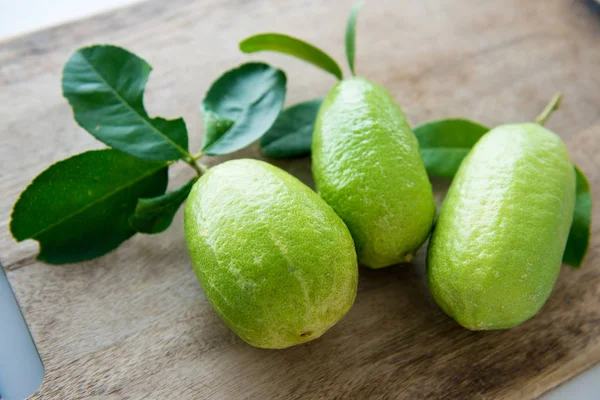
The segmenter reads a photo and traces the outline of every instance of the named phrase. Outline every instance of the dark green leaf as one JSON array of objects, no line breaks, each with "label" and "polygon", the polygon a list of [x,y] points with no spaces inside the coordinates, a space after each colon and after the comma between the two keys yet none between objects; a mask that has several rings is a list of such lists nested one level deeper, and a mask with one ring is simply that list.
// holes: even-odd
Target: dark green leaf
[{"label": "dark green leaf", "polygon": [[202,104],[202,111],[204,116],[205,134],[203,148],[204,155],[223,155],[242,149],[258,139],[272,126],[283,106],[286,90],[286,77],[283,71],[262,63],[247,63],[224,74],[212,84]]},{"label": "dark green leaf", "polygon": [[144,89],[152,67],[142,59],[120,47],[99,45],[80,49],[72,55],[64,67],[62,84],[63,94],[73,108],[74,116],[78,124],[99,140],[112,147],[139,158],[150,160],[174,160],[189,157],[187,130],[183,119],[167,120],[160,118],[150,118],[144,108],[143,99]]},{"label": "dark green leaf", "polygon": [[341,80],[343,77],[342,71],[338,65],[331,57],[321,50],[310,44],[299,39],[286,35],[274,33],[265,33],[252,36],[243,40],[239,46],[241,50],[246,53],[251,53],[263,51],[272,51],[290,55],[308,62],[332,74]]},{"label": "dark green leaf", "polygon": [[269,130],[261,139],[261,143],[262,153],[267,156],[275,158],[283,158],[304,156],[310,154],[314,125],[319,108],[323,100],[321,99],[316,99],[294,105],[283,111]]},{"label": "dark green leaf", "polygon": [[141,198],[138,200],[134,215],[131,216],[130,221],[131,226],[138,232],[152,234],[159,233],[167,229],[170,225],[178,209],[188,196],[190,191],[195,183],[199,178],[195,177],[182,186],[175,190],[154,198]]},{"label": "dark green leaf", "polygon": [[54,164],[37,176],[22,194],[14,206],[9,229],[16,240],[35,239],[41,244],[37,259],[52,264],[74,263],[98,257],[116,248],[136,232],[127,221],[135,209],[138,197],[153,197],[164,193],[168,180],[166,163],[141,160],[112,149],[85,152]]},{"label": "dark green leaf", "polygon": [[464,119],[445,119],[426,123],[415,128],[414,132],[419,142],[421,154],[429,175],[451,178],[454,176],[461,162],[481,136],[483,136],[490,129],[474,122]]},{"label": "dark green leaf", "polygon": [[363,0],[354,5],[350,13],[347,23],[345,34],[345,41],[346,53],[348,62],[352,75],[355,75],[355,70],[354,66],[355,62],[355,45],[356,29],[356,25],[358,14],[360,10],[363,5]]},{"label": "dark green leaf", "polygon": [[576,268],[580,268],[582,264],[589,247],[591,221],[592,201],[592,197],[588,181],[583,173],[579,168],[575,166],[576,176],[576,199],[574,216],[565,251],[563,255],[563,262]]},{"label": "dark green leaf", "polygon": [[204,125],[204,138],[203,142],[204,146],[208,146],[216,142],[220,138],[231,128],[234,123],[234,121],[222,117],[209,110],[203,109]]}]

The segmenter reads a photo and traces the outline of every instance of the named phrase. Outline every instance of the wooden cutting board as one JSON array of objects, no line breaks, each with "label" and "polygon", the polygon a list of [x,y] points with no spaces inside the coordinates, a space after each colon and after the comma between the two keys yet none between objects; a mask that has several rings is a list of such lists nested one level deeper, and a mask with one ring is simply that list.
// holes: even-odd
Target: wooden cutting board
[{"label": "wooden cutting board", "polygon": [[[313,67],[279,55],[244,56],[237,49],[237,42],[247,35],[263,31],[283,31],[316,43],[343,62],[343,29],[352,0],[330,1],[158,0],[0,43],[0,160],[2,164],[0,184],[0,255],[26,315],[46,367],[46,378],[35,399],[97,399],[252,399],[523,398],[537,397],[600,360],[600,233],[596,222],[590,252],[581,271],[564,267],[550,300],[536,317],[513,330],[471,333],[443,314],[430,298],[424,280],[423,250],[414,264],[373,271],[362,268],[358,298],[350,313],[321,339],[286,350],[274,351],[251,348],[231,333],[212,311],[193,273],[185,249],[181,214],[167,233],[135,237],[113,253],[95,261],[67,266],[50,266],[35,262],[36,242],[16,244],[6,231],[13,202],[31,179],[50,163],[87,149],[103,147],[74,123],[69,106],[60,94],[61,67],[75,48],[92,43],[115,43],[133,51],[154,65],[145,100],[151,114],[172,117],[184,115],[190,131],[192,149],[198,149],[202,132],[198,106],[210,83],[224,70],[250,59],[264,59],[288,72],[288,104],[325,95],[335,80]],[[447,0],[397,1],[368,1],[359,19],[357,66],[359,73],[388,87],[402,105],[413,124],[447,116],[466,116],[490,125],[532,120],[557,89],[566,94],[562,109],[553,116],[548,126],[563,136],[575,162],[589,175],[595,199],[600,199],[600,17],[594,1]],[[275,162],[310,184],[310,159]],[[185,166],[174,168],[170,183],[178,185],[191,175]],[[441,201],[448,182],[435,180],[437,199]],[[256,147],[234,156],[260,157]],[[600,221],[600,207],[596,200],[593,219]],[[223,158],[205,160],[210,164],[222,162]]]}]

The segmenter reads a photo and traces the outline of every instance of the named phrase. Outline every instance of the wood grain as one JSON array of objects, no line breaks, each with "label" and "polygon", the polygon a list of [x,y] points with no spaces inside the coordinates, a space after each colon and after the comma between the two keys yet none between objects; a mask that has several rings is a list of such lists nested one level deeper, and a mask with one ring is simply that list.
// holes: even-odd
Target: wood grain
[{"label": "wood grain", "polygon": [[[77,47],[95,42],[123,45],[148,60],[154,67],[145,99],[151,114],[172,117],[183,115],[191,132],[191,149],[198,148],[202,131],[198,106],[209,84],[224,70],[250,59],[266,59],[288,72],[288,104],[324,95],[335,80],[312,67],[276,54],[248,58],[237,51],[237,41],[259,31],[284,31],[315,43],[343,61],[343,28],[352,0],[324,1],[155,0],[140,5],[0,43],[0,160],[2,164],[0,207],[0,255],[26,315],[46,367],[46,378],[35,399],[130,399],[153,398],[194,399],[263,399],[534,398],[600,360],[600,239],[598,222],[593,225],[593,242],[585,265],[579,271],[564,267],[550,300],[536,317],[511,331],[471,332],[458,326],[432,303],[425,284],[423,251],[414,264],[377,271],[362,269],[358,298],[350,313],[321,339],[282,351],[259,350],[246,345],[224,326],[209,306],[193,274],[184,245],[181,215],[164,235],[135,237],[115,252],[99,260],[65,267],[48,266],[35,262],[36,242],[14,243],[7,230],[11,206],[28,182],[50,163],[80,151],[102,146],[74,124],[70,109],[60,93],[61,65]],[[589,1],[454,0],[390,1],[368,2],[360,16],[358,30],[357,72],[390,88],[414,124],[445,116],[466,116],[490,125],[532,120],[556,90],[565,93],[564,105],[548,125],[563,136],[574,160],[590,177],[595,200],[600,198],[600,50],[600,17]],[[309,159],[275,162],[311,184]],[[184,166],[174,168],[170,181],[177,185],[191,175]],[[447,182],[434,180],[437,198],[442,199]],[[260,157],[255,147],[235,156]],[[600,221],[600,207],[595,202],[594,221]],[[222,158],[205,160],[212,165]]]}]

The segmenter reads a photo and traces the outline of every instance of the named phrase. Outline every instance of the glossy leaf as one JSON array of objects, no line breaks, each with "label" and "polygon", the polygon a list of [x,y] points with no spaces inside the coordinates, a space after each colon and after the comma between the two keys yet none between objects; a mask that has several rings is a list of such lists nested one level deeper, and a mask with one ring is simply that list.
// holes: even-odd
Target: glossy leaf
[{"label": "glossy leaf", "polygon": [[195,183],[199,178],[195,177],[177,189],[160,196],[151,198],[142,198],[138,200],[135,212],[130,219],[131,226],[138,232],[152,234],[159,233],[167,229],[170,225],[178,209],[188,196],[190,191]]},{"label": "glossy leaf", "polygon": [[429,175],[451,178],[454,176],[460,164],[476,142],[489,130],[489,128],[465,119],[446,119],[444,120],[434,121],[423,124],[414,129],[414,133],[419,142],[421,154],[426,168]]},{"label": "glossy leaf", "polygon": [[258,139],[270,128],[277,118],[284,104],[286,89],[286,77],[283,71],[262,63],[248,63],[225,73],[210,87],[202,104],[205,132],[203,147],[204,154],[211,155],[223,155],[242,149]]},{"label": "glossy leaf", "polygon": [[147,62],[122,48],[111,46],[98,45],[80,49],[72,55],[64,67],[62,84],[63,94],[73,108],[74,116],[79,125],[105,144],[139,158],[150,160],[174,160],[189,157],[187,129],[183,119],[168,120],[161,118],[150,118],[145,110],[143,102],[144,89],[150,72],[152,68]]},{"label": "glossy leaf", "polygon": [[584,174],[579,168],[575,166],[576,176],[576,199],[574,216],[565,251],[563,255],[563,262],[576,268],[580,268],[587,253],[589,247],[591,222],[592,200],[589,184]]},{"label": "glossy leaf", "polygon": [[355,49],[356,27],[357,20],[358,14],[360,10],[364,3],[361,1],[354,5],[351,11],[347,22],[345,34],[345,42],[346,54],[348,62],[352,75],[355,75]]},{"label": "glossy leaf", "polygon": [[283,53],[304,60],[332,74],[341,80],[343,76],[342,72],[338,64],[328,55],[325,52],[310,44],[301,40],[287,35],[274,33],[265,33],[252,36],[242,41],[239,46],[241,50],[246,53],[251,53],[263,51],[269,51]]},{"label": "glossy leaf", "polygon": [[82,153],[54,164],[37,176],[22,194],[14,206],[9,229],[16,240],[35,239],[40,243],[40,251],[36,259],[53,264],[74,263],[98,257],[116,248],[136,232],[127,222],[136,207],[138,197],[153,197],[164,193],[168,180],[166,163],[141,160],[112,149],[104,149]]},{"label": "glossy leaf", "polygon": [[284,110],[279,116],[273,125],[269,130],[261,139],[261,143],[262,153],[267,156],[275,158],[283,158],[304,156],[310,154],[311,150],[312,137],[314,126],[318,111],[323,99],[316,99],[309,101],[294,105]]}]

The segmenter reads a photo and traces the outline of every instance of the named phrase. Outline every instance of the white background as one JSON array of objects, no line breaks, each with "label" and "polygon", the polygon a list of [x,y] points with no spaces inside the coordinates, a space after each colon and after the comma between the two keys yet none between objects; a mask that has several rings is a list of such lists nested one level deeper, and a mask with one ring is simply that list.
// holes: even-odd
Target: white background
[{"label": "white background", "polygon": [[0,0],[0,40],[6,40],[6,38],[26,33],[46,27],[78,19],[93,14],[134,3],[141,0]]},{"label": "white background", "polygon": [[[90,15],[135,3],[141,0],[0,0],[0,41],[6,40],[11,37],[20,35],[54,25],[79,19]],[[544,398],[547,400],[573,399],[580,400],[595,400],[600,399],[600,364],[564,385]]]}]

